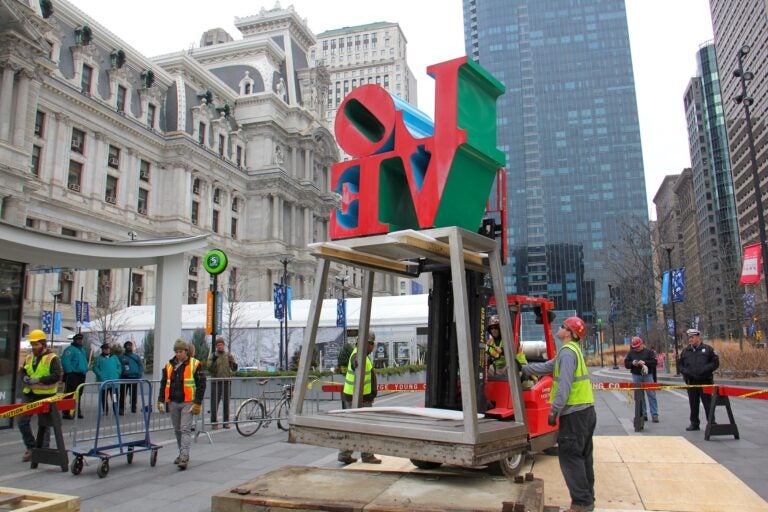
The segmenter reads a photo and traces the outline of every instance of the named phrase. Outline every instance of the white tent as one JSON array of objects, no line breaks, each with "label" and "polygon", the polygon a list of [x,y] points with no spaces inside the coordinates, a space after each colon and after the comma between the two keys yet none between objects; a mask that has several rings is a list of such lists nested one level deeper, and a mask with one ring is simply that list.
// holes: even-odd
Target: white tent
[{"label": "white tent", "polygon": [[[418,355],[417,344],[417,329],[427,326],[428,306],[428,295],[373,297],[370,326],[377,333],[377,340],[390,363],[415,362]],[[280,322],[274,318],[274,302],[238,302],[231,307],[225,302],[222,309],[223,336],[228,336],[229,315],[233,312],[233,326],[241,333],[232,349],[241,366],[267,367],[279,360],[277,349],[280,338]],[[121,341],[131,339],[140,347],[146,333],[155,326],[155,306],[133,306],[117,312],[105,324],[112,326],[117,339]],[[325,360],[323,365],[331,366],[342,337],[342,329],[337,326],[337,299],[325,299],[322,306],[317,342]],[[309,300],[293,300],[291,304],[291,318],[289,322],[289,354],[293,354],[301,345],[311,303]],[[182,305],[182,332],[178,335],[188,340],[194,330],[206,327],[206,304]],[[356,329],[359,323],[360,298],[347,298],[347,329]],[[91,329],[98,330],[92,323]]]}]

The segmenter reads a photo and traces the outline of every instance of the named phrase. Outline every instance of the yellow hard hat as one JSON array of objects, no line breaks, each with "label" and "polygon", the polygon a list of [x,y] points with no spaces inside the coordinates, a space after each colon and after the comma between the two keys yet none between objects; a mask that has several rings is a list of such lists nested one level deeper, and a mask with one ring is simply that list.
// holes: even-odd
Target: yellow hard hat
[{"label": "yellow hard hat", "polygon": [[37,342],[46,342],[46,336],[45,332],[39,329],[34,329],[29,334],[28,339],[30,343]]}]

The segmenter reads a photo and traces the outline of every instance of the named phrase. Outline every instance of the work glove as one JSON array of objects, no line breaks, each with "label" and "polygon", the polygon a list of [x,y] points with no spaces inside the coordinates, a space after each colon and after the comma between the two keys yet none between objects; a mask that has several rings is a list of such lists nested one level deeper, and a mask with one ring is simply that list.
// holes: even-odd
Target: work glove
[{"label": "work glove", "polygon": [[515,357],[518,362],[522,365],[527,365],[528,363],[527,359],[524,353],[522,352],[518,352]]},{"label": "work glove", "polygon": [[28,385],[30,384],[31,379],[29,376],[25,375],[22,379],[23,384]]},{"label": "work glove", "polygon": [[41,381],[40,380],[39,378],[30,378],[28,382],[28,384],[32,385],[37,384]]},{"label": "work glove", "polygon": [[547,422],[549,426],[553,426],[553,427],[557,425],[557,414],[553,411],[551,411],[548,416]]},{"label": "work glove", "polygon": [[190,412],[192,413],[190,414],[196,415],[201,413],[201,406],[202,405],[194,403],[192,407]]},{"label": "work glove", "polygon": [[165,404],[162,402],[157,402],[157,411],[161,413],[165,412]]}]

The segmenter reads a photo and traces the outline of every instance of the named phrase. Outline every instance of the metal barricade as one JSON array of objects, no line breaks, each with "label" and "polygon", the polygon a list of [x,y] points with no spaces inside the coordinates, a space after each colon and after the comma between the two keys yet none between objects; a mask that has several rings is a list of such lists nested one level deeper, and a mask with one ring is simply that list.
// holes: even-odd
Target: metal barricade
[{"label": "metal barricade", "polygon": [[[84,417],[80,418],[75,417],[70,433],[70,446],[74,446],[95,440],[97,436],[103,438],[117,437],[117,423],[114,419],[114,415],[117,410],[121,392],[126,392],[130,390],[131,380],[117,380],[111,391],[105,390],[103,402],[99,392],[100,384],[99,382],[81,384],[78,388],[80,409]],[[126,411],[119,418],[120,431],[122,435],[138,435],[145,432],[145,426],[142,411],[146,408],[153,409],[157,397],[146,397],[141,394],[137,394],[136,413],[130,412],[130,397],[126,395]],[[168,414],[154,413],[150,415],[149,431],[159,431],[172,428]],[[159,389],[159,381],[151,381],[153,390]],[[97,432],[97,421],[100,415],[100,419]],[[126,384],[122,388],[119,384]]]}]

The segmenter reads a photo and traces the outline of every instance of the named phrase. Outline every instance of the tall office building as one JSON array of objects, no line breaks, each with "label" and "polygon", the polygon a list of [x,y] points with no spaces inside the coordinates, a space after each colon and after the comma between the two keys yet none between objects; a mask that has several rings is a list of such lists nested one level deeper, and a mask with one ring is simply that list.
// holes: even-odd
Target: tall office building
[{"label": "tall office building", "polygon": [[[742,58],[744,70],[752,73],[755,78],[747,82],[747,96],[753,100],[750,110],[757,171],[762,188],[761,201],[763,210],[768,216],[768,193],[764,184],[768,178],[768,59],[768,4],[763,0],[710,0],[717,60],[720,71],[722,102],[729,145],[739,231],[742,244],[747,245],[759,242],[756,189],[753,179],[753,166],[747,127],[743,104],[738,104],[733,100],[742,93],[740,79],[734,76],[734,72],[739,66],[739,54],[742,47],[749,46],[749,51]],[[756,291],[757,307],[764,330],[766,320],[762,318],[766,309],[765,298],[765,289]]]},{"label": "tall office building", "polygon": [[328,128],[333,131],[336,110],[349,92],[361,85],[370,84],[379,85],[413,105],[417,105],[417,91],[416,80],[407,63],[407,40],[398,23],[382,22],[376,22],[368,24],[329,30],[316,35],[317,42],[310,50],[310,66],[323,65],[328,68],[330,75],[330,83],[327,96]]},{"label": "tall office building", "polygon": [[[549,297],[563,310],[574,302],[576,311],[592,324],[595,313],[605,318],[609,306],[608,284],[619,285],[610,265],[614,246],[621,244],[627,224],[647,228],[648,217],[639,126],[624,0],[464,0],[465,51],[506,85],[506,92],[498,101],[498,145],[507,155],[508,242],[511,258],[506,268],[505,282],[508,291]],[[581,246],[581,250],[562,251],[560,257],[551,257],[549,250],[561,246]]]},{"label": "tall office building", "polygon": [[741,255],[733,184],[717,62],[714,44],[704,44],[697,53],[698,75],[691,79],[683,97],[689,136],[693,198],[699,250],[697,256],[703,279],[695,280],[693,275],[689,274],[690,265],[686,265],[687,274],[686,301],[690,297],[703,306],[701,310],[693,313],[704,320],[701,326],[711,337],[726,338],[729,333],[735,334],[739,326],[738,304],[742,291],[738,285]]}]

